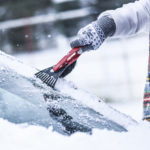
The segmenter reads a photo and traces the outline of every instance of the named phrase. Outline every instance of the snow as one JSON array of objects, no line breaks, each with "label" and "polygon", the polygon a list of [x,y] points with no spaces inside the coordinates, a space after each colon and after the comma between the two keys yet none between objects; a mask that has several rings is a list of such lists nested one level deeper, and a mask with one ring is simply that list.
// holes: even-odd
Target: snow
[{"label": "snow", "polygon": [[[141,120],[142,114],[142,106],[141,101],[134,101],[137,100],[142,99],[142,91],[144,87],[144,82],[146,73],[147,63],[147,53],[146,48],[147,38],[146,36],[136,37],[135,41],[130,40],[123,40],[119,42],[120,46],[113,45],[112,43],[104,45],[101,49],[101,54],[98,55],[99,51],[85,54],[78,63],[78,68],[66,79],[73,80],[80,88],[80,85],[84,89],[90,90],[94,87],[99,88],[98,84],[100,83],[104,87],[99,90],[101,97],[103,97],[103,93],[110,95],[114,99],[120,99],[121,96],[124,97],[124,103],[112,103],[111,105],[117,109],[131,116],[138,121]],[[44,150],[51,149],[58,150],[62,149],[71,150],[69,149],[76,150],[76,149],[80,150],[84,149],[89,150],[93,149],[96,150],[102,149],[103,150],[149,150],[150,128],[150,124],[145,121],[140,121],[139,125],[134,126],[130,127],[129,131],[120,133],[112,131],[104,130],[94,130],[92,135],[81,133],[76,133],[69,137],[60,134],[53,131],[51,127],[47,128],[40,126],[36,126],[24,124],[17,125],[9,122],[3,119],[0,119],[0,145],[1,149],[6,150]],[[58,51],[59,47],[57,50],[57,56],[56,54],[56,50],[50,51],[49,50],[41,52],[30,54],[31,58],[28,54],[18,55],[21,60],[25,61],[33,66],[41,69],[47,67],[51,64],[55,64],[61,57],[67,51]],[[96,110],[100,110],[107,114],[103,108],[100,108],[95,101],[95,96],[89,97],[88,92],[86,96],[81,93],[85,90],[80,90],[80,93],[75,93],[68,89],[68,87],[63,86],[62,92],[66,94],[69,92],[73,97],[84,97],[85,103]],[[32,76],[35,71],[31,70],[25,64],[23,68],[17,67],[14,60],[14,63],[11,63],[12,69],[15,68],[17,72],[23,74],[27,76]],[[129,70],[125,70],[121,67],[127,63],[117,57],[124,57],[128,56],[128,60]],[[85,76],[85,72],[89,71],[89,67],[94,69],[94,71]],[[128,71],[131,73],[128,79],[124,74],[124,71]],[[122,86],[115,87],[115,82],[124,84],[124,89]],[[57,88],[60,88],[60,85],[64,85],[62,80],[57,83]],[[8,61],[0,59],[0,63],[6,62],[9,66],[10,62]],[[108,118],[116,115],[108,113]],[[126,91],[130,88],[131,95]],[[131,86],[125,84],[128,80]],[[63,49],[70,47],[65,46],[60,48]],[[104,86],[104,82],[108,82],[108,84]],[[112,69],[117,65],[116,70]],[[128,47],[132,45],[132,50]],[[109,59],[113,59],[115,61],[109,61]],[[99,66],[95,64],[99,61]],[[127,124],[123,119],[123,124]],[[88,101],[89,99],[93,99],[93,101]],[[101,68],[96,70],[97,67]],[[73,83],[68,83],[69,85]],[[122,51],[120,50],[122,47]],[[93,58],[91,58],[91,54]]]},{"label": "snow", "polygon": [[127,115],[132,116],[132,118],[133,118],[139,122],[143,116],[143,101],[133,101],[129,102],[123,102],[117,103],[119,102],[110,103],[111,106],[116,109],[123,113],[125,113]]},{"label": "snow", "polygon": [[[17,62],[15,58],[14,60],[14,57],[12,57],[9,55],[7,55],[1,51],[0,52],[0,62],[1,66],[3,64],[5,64],[4,67],[5,65],[10,67],[11,69],[16,70],[16,72],[20,74],[28,77],[32,77],[33,75],[36,71],[36,69],[34,69],[25,64],[20,61],[20,63]],[[1,67],[0,70],[2,70],[5,68]],[[3,57],[4,54],[6,57]]]},{"label": "snow", "polygon": [[102,130],[103,131],[98,130],[94,130],[92,135],[90,135],[82,133],[76,133],[70,137],[61,135],[55,132],[53,132],[51,128],[48,128],[48,129],[38,126],[16,125],[2,119],[0,119],[0,145],[1,149],[6,150],[11,150],[9,149],[16,150],[49,150],[49,149],[58,150],[62,149],[69,150],[77,150],[75,149],[82,150],[84,149],[89,150],[93,149],[96,150],[100,150],[98,149],[107,150],[149,150],[149,148],[150,128],[149,124],[145,122],[143,122],[138,126],[134,128],[130,129],[130,131],[126,133],[120,133],[112,131]]},{"label": "snow", "polygon": [[128,116],[122,116],[118,111],[114,111],[114,110],[109,108],[108,104],[103,103],[103,101],[99,102],[101,103],[99,105],[98,97],[94,95],[93,95],[87,91],[80,89],[75,90],[72,88],[69,87],[74,86],[76,85],[71,85],[71,86],[69,85],[74,83],[69,83],[67,84],[62,81],[64,80],[58,80],[57,85],[56,83],[56,88],[62,92],[60,93],[66,94],[74,98],[90,108],[92,108],[98,112],[102,113],[107,118],[111,120],[111,119],[118,123],[119,124],[127,128],[128,129],[131,125],[133,126],[138,125],[135,122],[130,120]]}]

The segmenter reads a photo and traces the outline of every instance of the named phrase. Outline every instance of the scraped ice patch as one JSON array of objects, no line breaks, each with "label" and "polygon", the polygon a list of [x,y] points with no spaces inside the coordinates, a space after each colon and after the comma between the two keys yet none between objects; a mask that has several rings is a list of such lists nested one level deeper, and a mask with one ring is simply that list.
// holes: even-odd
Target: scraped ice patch
[{"label": "scraped ice patch", "polygon": [[78,101],[84,105],[88,107],[92,108],[96,111],[101,113],[102,114],[107,118],[111,120],[113,120],[117,123],[127,128],[127,129],[131,127],[129,126],[133,126],[137,125],[137,122],[136,122],[131,118],[130,117],[125,115],[114,109],[110,106],[107,104],[103,102],[103,100],[87,91],[84,90],[76,87],[71,81],[67,81],[63,79],[59,79],[57,83],[56,84],[56,89],[58,89],[63,95],[67,94],[66,95],[70,96]]},{"label": "scraped ice patch", "polygon": [[149,124],[145,122],[141,122],[141,123],[138,127],[133,128],[128,132],[124,132],[120,133],[112,131],[104,130],[93,130],[93,134],[89,135],[84,133],[76,133],[71,136],[64,136],[52,131],[52,128],[46,128],[38,126],[18,125],[14,124],[2,119],[0,119],[0,148],[4,150],[11,150],[9,149],[18,150],[51,150],[49,149],[57,150],[61,150],[59,149],[66,150],[84,150],[82,149],[90,150],[95,149],[93,150],[98,150],[102,149],[103,150],[149,150],[150,129],[150,125]]},{"label": "scraped ice patch", "polygon": [[17,58],[12,57],[1,51],[0,52],[0,63],[1,65],[0,70],[4,71],[9,65],[9,68],[13,70],[19,74],[24,75],[22,76],[33,77],[33,75],[38,71],[34,68],[30,67],[27,65],[26,65],[19,60],[15,59]]}]

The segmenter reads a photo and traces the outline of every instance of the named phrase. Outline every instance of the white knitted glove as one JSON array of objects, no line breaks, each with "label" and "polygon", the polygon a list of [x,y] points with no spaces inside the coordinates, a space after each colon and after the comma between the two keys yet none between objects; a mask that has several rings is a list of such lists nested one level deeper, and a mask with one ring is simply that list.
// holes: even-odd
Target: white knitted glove
[{"label": "white knitted glove", "polygon": [[82,47],[83,51],[94,50],[98,49],[104,41],[108,36],[112,36],[112,35],[115,31],[116,27],[114,22],[113,19],[105,16],[95,21],[88,25],[83,28],[80,29],[76,37],[70,44],[72,48],[77,47]]}]

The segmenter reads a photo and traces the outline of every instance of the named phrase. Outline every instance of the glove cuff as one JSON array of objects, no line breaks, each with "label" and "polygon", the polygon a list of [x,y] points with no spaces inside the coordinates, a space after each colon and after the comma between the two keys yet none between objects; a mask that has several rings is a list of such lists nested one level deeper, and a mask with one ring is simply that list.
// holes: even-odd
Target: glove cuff
[{"label": "glove cuff", "polygon": [[102,16],[104,17],[99,18],[97,21],[98,26],[101,28],[105,36],[105,37],[112,36],[113,36],[114,32],[115,34],[116,29],[116,25],[113,19],[107,16]]}]

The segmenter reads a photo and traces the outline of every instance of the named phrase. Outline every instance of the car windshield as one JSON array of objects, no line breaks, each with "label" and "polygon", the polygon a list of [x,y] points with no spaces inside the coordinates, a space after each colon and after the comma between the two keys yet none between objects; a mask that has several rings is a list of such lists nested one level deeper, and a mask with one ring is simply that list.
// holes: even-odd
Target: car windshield
[{"label": "car windshield", "polygon": [[[20,74],[15,67],[21,66],[24,71],[28,71],[27,70],[24,65],[20,62],[11,57],[7,56],[3,53],[1,53],[0,58],[4,58],[0,63],[0,117],[12,122],[17,123],[24,123],[40,125],[47,127],[52,126],[54,130],[60,133],[65,134],[71,134],[77,131],[91,133],[93,128],[113,130],[121,132],[122,131],[127,131],[127,124],[135,124],[135,121],[130,118],[106,105],[105,103],[95,96],[93,96],[88,93],[69,85],[65,80],[60,80],[57,86],[58,90],[53,90],[45,85],[40,81],[33,76],[31,78],[28,76]],[[64,85],[68,86],[68,93],[64,93]],[[119,119],[116,117],[122,118],[121,122],[115,121]],[[113,116],[109,117],[113,112],[114,114]],[[32,71],[35,70],[31,68]],[[89,102],[87,105],[87,100]]]}]

